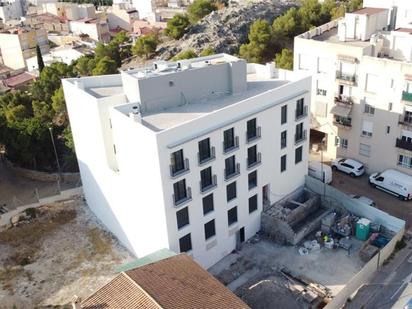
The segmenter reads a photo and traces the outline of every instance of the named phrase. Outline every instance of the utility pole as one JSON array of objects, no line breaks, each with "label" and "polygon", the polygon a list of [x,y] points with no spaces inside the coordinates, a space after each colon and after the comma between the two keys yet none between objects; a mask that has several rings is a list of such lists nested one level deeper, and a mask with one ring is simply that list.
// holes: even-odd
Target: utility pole
[{"label": "utility pole", "polygon": [[60,165],[59,161],[55,144],[54,139],[52,127],[49,127],[49,130],[53,147],[56,161],[58,170],[58,186],[59,194],[61,191],[61,187],[60,183],[61,179],[61,172]]}]

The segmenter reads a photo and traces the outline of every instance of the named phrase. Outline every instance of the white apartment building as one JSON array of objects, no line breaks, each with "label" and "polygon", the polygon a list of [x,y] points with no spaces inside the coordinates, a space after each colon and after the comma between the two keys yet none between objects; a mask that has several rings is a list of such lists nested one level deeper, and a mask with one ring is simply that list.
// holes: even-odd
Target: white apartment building
[{"label": "white apartment building", "polygon": [[108,43],[110,40],[110,34],[108,24],[107,22],[97,18],[85,18],[83,19],[69,21],[69,28],[70,32],[76,35],[88,35],[92,39],[96,41],[101,42]]},{"label": "white apartment building", "polygon": [[273,65],[246,64],[244,60],[224,54],[176,62],[156,62],[150,67],[123,71],[118,75],[65,79],[63,84],[85,195],[89,206],[98,217],[118,238],[127,247],[138,256],[143,256],[161,248],[168,248],[176,252],[187,252],[206,269],[231,252],[239,243],[248,239],[260,230],[260,220],[263,204],[275,202],[304,184],[304,177],[307,173],[309,117],[307,113],[310,96],[311,77],[305,74],[275,69]]},{"label": "white apartment building", "polygon": [[[380,171],[387,168],[394,168],[412,175],[412,27],[410,23],[412,19],[412,1],[391,1],[365,0],[364,5],[372,4],[376,7],[366,7],[355,12],[346,14],[343,18],[318,27],[296,37],[294,47],[294,67],[296,71],[303,71],[313,74],[311,113],[311,141],[317,144],[323,137],[327,139],[326,150],[328,157],[348,157],[356,159],[364,163],[368,172]],[[389,2],[404,6],[386,8]],[[402,27],[399,18],[405,23]],[[409,16],[407,23],[404,16]]]},{"label": "white apartment building", "polygon": [[42,53],[46,54],[49,50],[49,45],[47,37],[47,33],[45,29],[33,29],[21,27],[19,28],[10,29],[0,32],[0,55],[1,63],[13,69],[20,69],[26,67],[26,59],[30,58],[36,55],[36,45],[39,45]]},{"label": "white apartment building", "polygon": [[2,19],[4,23],[5,22],[16,19],[18,20],[23,16],[24,16],[26,5],[25,1],[19,0],[1,0],[0,3],[0,19]]},{"label": "white apartment building", "polygon": [[139,20],[139,15],[138,11],[130,6],[129,4],[122,3],[120,4],[114,4],[106,10],[109,29],[115,29],[120,28],[130,32],[133,30],[133,25],[135,21]]},{"label": "white apartment building", "polygon": [[41,13],[47,13],[69,20],[89,19],[93,19],[97,17],[95,8],[93,4],[81,4],[61,2],[52,2],[50,3],[46,3],[42,4]]}]

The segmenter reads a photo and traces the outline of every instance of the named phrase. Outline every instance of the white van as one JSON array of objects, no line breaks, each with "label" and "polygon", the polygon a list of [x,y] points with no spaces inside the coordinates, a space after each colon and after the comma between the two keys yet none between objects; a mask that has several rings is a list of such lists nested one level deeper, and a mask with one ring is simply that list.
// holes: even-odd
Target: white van
[{"label": "white van", "polygon": [[331,167],[327,165],[317,161],[310,161],[308,167],[308,175],[317,179],[329,185],[332,181],[332,171]]},{"label": "white van", "polygon": [[388,193],[395,195],[404,200],[408,200],[412,199],[412,176],[408,175],[392,169],[388,169],[380,173],[376,173],[372,174],[369,178],[369,182],[373,187],[378,188]]}]

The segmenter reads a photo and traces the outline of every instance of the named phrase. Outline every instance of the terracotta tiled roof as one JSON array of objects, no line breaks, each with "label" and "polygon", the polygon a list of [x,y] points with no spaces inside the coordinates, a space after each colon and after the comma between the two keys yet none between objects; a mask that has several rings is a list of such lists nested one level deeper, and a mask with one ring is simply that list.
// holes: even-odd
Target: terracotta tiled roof
[{"label": "terracotta tiled roof", "polygon": [[26,72],[25,72],[23,73],[22,73],[6,79],[3,81],[5,85],[6,86],[11,88],[20,86],[25,84],[36,79],[35,76],[32,75]]},{"label": "terracotta tiled roof", "polygon": [[133,309],[137,308],[142,309],[155,309],[159,308],[168,309],[213,309],[217,308],[222,309],[245,309],[249,308],[247,305],[210,274],[203,269],[186,254],[180,254],[175,256],[168,258],[127,271],[117,277],[82,303],[82,309]]},{"label": "terracotta tiled roof", "polygon": [[387,11],[387,9],[381,8],[380,8],[367,7],[363,8],[353,12],[351,13],[357,14],[372,15],[385,11]]}]

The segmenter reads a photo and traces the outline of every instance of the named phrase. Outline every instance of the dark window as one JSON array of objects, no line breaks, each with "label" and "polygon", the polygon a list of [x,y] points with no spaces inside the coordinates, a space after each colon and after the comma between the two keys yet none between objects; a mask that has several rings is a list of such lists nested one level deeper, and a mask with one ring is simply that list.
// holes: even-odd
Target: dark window
[{"label": "dark window", "polygon": [[211,220],[204,225],[205,239],[206,240],[214,236],[215,236],[216,232],[215,231],[215,220]]},{"label": "dark window", "polygon": [[285,105],[281,107],[281,124],[285,124],[287,121],[287,105]]},{"label": "dark window", "polygon": [[281,172],[282,172],[286,170],[287,162],[287,156],[285,155],[284,154],[281,158]]},{"label": "dark window", "polygon": [[248,166],[249,166],[257,162],[257,146],[255,145],[253,146],[248,148],[248,159],[247,157],[248,162]]},{"label": "dark window", "polygon": [[209,167],[208,168],[201,170],[200,175],[201,173],[201,188],[203,189],[212,185],[212,169],[213,168]]},{"label": "dark window", "polygon": [[254,171],[248,174],[248,188],[251,189],[257,186],[257,171]]},{"label": "dark window", "polygon": [[203,214],[205,215],[214,210],[213,194],[209,194],[211,195],[206,196],[202,199],[203,207]]},{"label": "dark window", "polygon": [[228,157],[230,158],[225,159],[225,176],[227,177],[236,173],[236,167],[235,156]]},{"label": "dark window", "polygon": [[226,186],[227,200],[228,201],[232,200],[232,199],[236,198],[236,193],[237,195],[236,188],[236,182],[234,182]]},{"label": "dark window", "polygon": [[179,229],[189,224],[189,216],[188,207],[186,207],[176,212],[177,224],[178,229]]},{"label": "dark window", "polygon": [[248,121],[247,122],[247,138],[248,140],[256,137],[257,135],[257,129],[256,122],[256,118],[255,118]]},{"label": "dark window", "polygon": [[251,213],[257,210],[258,206],[258,198],[257,194],[249,198],[249,213]]},{"label": "dark window", "polygon": [[232,129],[225,130],[224,133],[224,150],[227,150],[234,147],[235,145],[234,132],[234,128],[230,128]]},{"label": "dark window", "polygon": [[176,173],[185,169],[184,164],[183,150],[182,149],[180,150],[175,152],[171,154],[171,161],[172,169],[172,173]]},{"label": "dark window", "polygon": [[302,156],[303,148],[302,146],[295,149],[295,164],[296,164],[302,161]]},{"label": "dark window", "polygon": [[202,162],[210,158],[211,157],[210,140],[211,139],[207,138],[203,140],[202,140],[198,143],[199,153],[199,161]]},{"label": "dark window", "polygon": [[175,202],[177,202],[185,198],[186,198],[186,186],[185,179],[183,179],[173,184],[174,192]]},{"label": "dark window", "polygon": [[303,139],[304,135],[303,137],[304,132],[303,127],[303,123],[300,123],[296,125],[295,141],[299,141]]},{"label": "dark window", "polygon": [[192,248],[191,239],[191,235],[190,233],[186,235],[179,239],[180,252],[187,252],[191,250]]},{"label": "dark window", "polygon": [[232,208],[233,209],[228,210],[228,224],[229,226],[237,222],[238,218],[237,220],[237,208],[236,206]]},{"label": "dark window", "polygon": [[281,133],[281,149],[285,148],[286,146],[287,148],[287,132],[286,130],[282,132]]},{"label": "dark window", "polygon": [[300,117],[304,115],[304,99],[302,98],[298,100],[297,99],[296,106],[296,117]]}]

